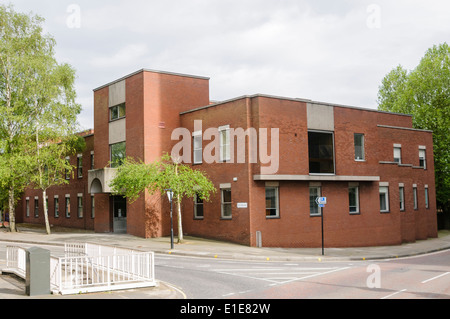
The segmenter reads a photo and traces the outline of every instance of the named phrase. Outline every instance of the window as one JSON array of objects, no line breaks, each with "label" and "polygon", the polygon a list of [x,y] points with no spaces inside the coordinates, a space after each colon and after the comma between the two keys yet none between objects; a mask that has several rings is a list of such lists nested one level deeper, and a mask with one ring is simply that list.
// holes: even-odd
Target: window
[{"label": "window", "polygon": [[231,189],[221,189],[221,218],[227,219],[231,219],[232,217],[232,212],[231,193]]},{"label": "window", "polygon": [[91,151],[90,160],[91,158],[91,170],[94,170],[94,151]]},{"label": "window", "polygon": [[399,188],[399,197],[400,207],[400,211],[405,211],[405,205],[404,192],[404,188],[405,187],[401,186]]},{"label": "window", "polygon": [[193,133],[193,163],[196,164],[201,164],[202,162],[202,132],[200,131]]},{"label": "window", "polygon": [[[65,172],[65,179],[68,180],[70,179],[70,174],[69,170],[66,169]],[[66,162],[69,166],[70,162],[70,158],[68,157],[66,157]]]},{"label": "window", "polygon": [[65,201],[65,214],[66,218],[70,218],[70,197],[66,196]]},{"label": "window", "polygon": [[78,218],[83,218],[83,199],[82,195],[78,195],[77,198],[77,206]]},{"label": "window", "polygon": [[389,187],[385,186],[380,186],[379,189],[380,208],[380,212],[389,212]]},{"label": "window", "polygon": [[111,166],[112,168],[116,168],[123,164],[124,159],[125,161],[126,153],[126,143],[124,142],[120,142],[122,143],[112,144],[110,147],[110,152],[111,152],[110,156],[111,160]]},{"label": "window", "polygon": [[394,162],[401,164],[401,146],[394,146]]},{"label": "window", "polygon": [[203,200],[199,195],[195,195],[194,198],[194,218],[197,219],[203,219],[204,215],[203,208]]},{"label": "window", "polygon": [[418,208],[418,203],[417,190],[417,186],[413,186],[413,194],[414,206],[414,210],[417,210]]},{"label": "window", "polygon": [[279,188],[277,187],[266,187],[265,191],[266,209],[266,218],[280,217],[279,216]]},{"label": "window", "polygon": [[425,192],[425,206],[428,210],[429,206],[429,196],[428,187],[426,186],[424,190]]},{"label": "window", "polygon": [[309,158],[309,172],[312,173],[330,174],[334,174],[334,152],[333,137],[333,133],[317,132],[308,132]]},{"label": "window", "polygon": [[365,157],[364,152],[365,154],[364,145],[364,134],[361,134],[355,133],[354,136],[355,157],[355,160],[364,161]]},{"label": "window", "polygon": [[54,199],[54,217],[57,218],[59,217],[59,199],[60,198],[56,197]]},{"label": "window", "polygon": [[227,126],[225,126],[219,127],[220,143],[220,161],[229,161],[230,159],[230,128],[228,124]]},{"label": "window", "polygon": [[94,195],[91,195],[91,218],[95,218],[95,199]]},{"label": "window", "polygon": [[357,186],[353,186],[349,187],[349,210],[350,214],[355,214],[359,213],[359,187]]},{"label": "window", "polygon": [[321,216],[322,211],[320,207],[317,205],[316,200],[317,197],[321,197],[321,187],[310,187],[309,190],[310,213],[310,216]]},{"label": "window", "polygon": [[123,103],[118,105],[117,105],[110,108],[110,119],[111,121],[126,117],[125,116],[126,110],[125,103]]},{"label": "window", "polygon": [[426,169],[426,150],[424,149],[419,149],[419,166],[425,169]]},{"label": "window", "polygon": [[27,198],[26,201],[26,217],[30,217],[30,205],[29,207],[30,201],[29,203],[29,198]]},{"label": "window", "polygon": [[39,215],[39,202],[38,198],[35,198],[35,206],[34,213],[34,217],[38,217]]},{"label": "window", "polygon": [[82,178],[83,176],[83,160],[82,155],[78,155],[77,158],[77,174],[78,178]]}]

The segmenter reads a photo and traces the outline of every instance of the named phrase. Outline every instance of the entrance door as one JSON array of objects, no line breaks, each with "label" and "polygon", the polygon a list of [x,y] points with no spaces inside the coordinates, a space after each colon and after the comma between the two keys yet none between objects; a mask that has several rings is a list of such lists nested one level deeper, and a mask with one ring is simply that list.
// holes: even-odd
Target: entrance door
[{"label": "entrance door", "polygon": [[113,196],[113,232],[116,233],[126,233],[127,231],[127,205],[126,198],[124,198],[120,196]]}]

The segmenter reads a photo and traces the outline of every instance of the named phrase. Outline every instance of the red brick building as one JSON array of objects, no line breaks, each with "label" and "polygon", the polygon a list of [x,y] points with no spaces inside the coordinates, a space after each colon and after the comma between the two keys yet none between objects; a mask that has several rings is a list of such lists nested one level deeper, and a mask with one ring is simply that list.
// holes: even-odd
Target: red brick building
[{"label": "red brick building", "polygon": [[[207,173],[219,191],[207,203],[196,199],[183,201],[183,227],[186,234],[229,241],[254,246],[279,247],[319,247],[321,243],[321,216],[323,212],[326,247],[369,246],[398,244],[437,236],[437,225],[432,132],[413,129],[411,116],[299,99],[259,95],[246,96],[211,104],[209,97],[209,78],[147,70],[141,70],[94,90],[94,134],[86,136],[87,150],[71,160],[75,167],[82,157],[82,174],[72,177],[68,186],[56,188],[48,192],[50,223],[79,228],[93,229],[97,232],[124,232],[145,238],[167,236],[170,230],[168,201],[165,196],[143,194],[137,202],[131,204],[120,197],[111,196],[108,184],[122,158],[130,156],[150,163],[166,152],[179,154],[185,162]],[[43,223],[42,200],[36,191],[28,190],[18,208],[23,223]],[[327,197],[327,204],[322,208],[315,203],[316,197]],[[55,217],[55,204],[59,204],[59,217]],[[70,214],[65,213],[69,197]]]}]

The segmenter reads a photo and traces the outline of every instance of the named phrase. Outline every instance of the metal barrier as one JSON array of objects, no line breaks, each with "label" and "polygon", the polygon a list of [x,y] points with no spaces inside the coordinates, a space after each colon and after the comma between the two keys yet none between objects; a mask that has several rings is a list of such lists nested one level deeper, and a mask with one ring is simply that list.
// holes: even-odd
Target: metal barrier
[{"label": "metal barrier", "polygon": [[[65,251],[65,257],[57,257],[51,256],[50,261],[50,285],[53,293],[70,294],[149,287],[156,286],[156,282],[154,274],[154,252],[142,252],[109,246],[105,246],[93,244],[76,243],[74,244],[66,244]],[[15,273],[25,279],[26,256],[25,249],[11,246],[7,248],[7,265],[8,271]]]}]

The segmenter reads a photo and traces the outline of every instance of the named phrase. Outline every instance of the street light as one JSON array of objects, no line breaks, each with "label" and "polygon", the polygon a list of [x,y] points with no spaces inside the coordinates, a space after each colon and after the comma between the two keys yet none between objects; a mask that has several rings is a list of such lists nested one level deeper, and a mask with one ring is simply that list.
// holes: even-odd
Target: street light
[{"label": "street light", "polygon": [[174,244],[173,227],[173,207],[172,203],[174,191],[173,193],[172,189],[167,189],[165,190],[167,193],[168,199],[170,203],[171,208],[170,209],[171,230],[171,249],[174,249]]}]

